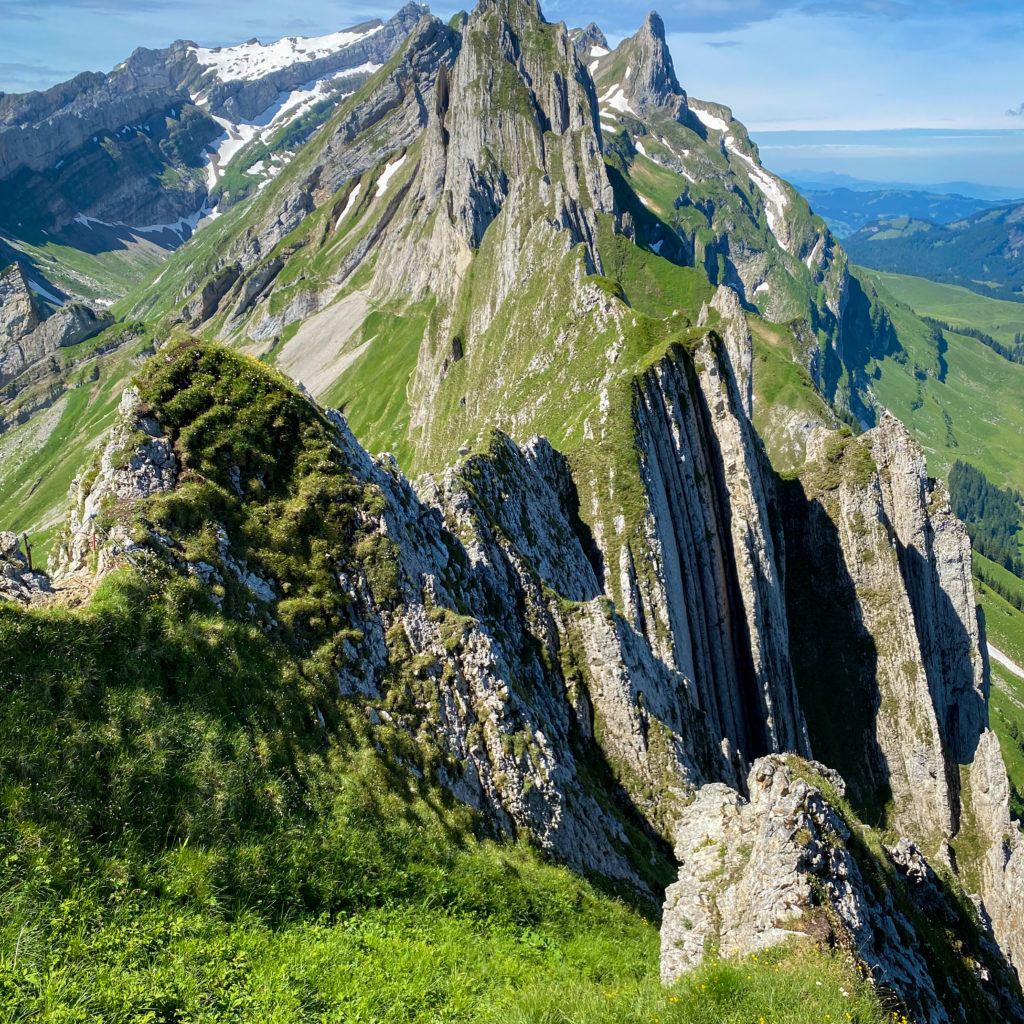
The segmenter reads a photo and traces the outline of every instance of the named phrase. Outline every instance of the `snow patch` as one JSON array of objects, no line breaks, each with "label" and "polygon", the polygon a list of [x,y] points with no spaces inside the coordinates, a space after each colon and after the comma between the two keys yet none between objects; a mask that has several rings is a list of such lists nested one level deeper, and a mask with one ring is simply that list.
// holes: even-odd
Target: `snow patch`
[{"label": "snow patch", "polygon": [[212,191],[224,170],[238,152],[258,137],[265,140],[282,125],[302,115],[330,92],[329,83],[362,74],[371,74],[380,69],[381,65],[369,62],[335,73],[322,79],[313,79],[293,91],[279,93],[274,102],[251,121],[234,122],[222,117],[212,117],[224,130],[222,135],[206,147],[205,179],[208,192]]},{"label": "snow patch", "polygon": [[784,250],[786,246],[780,233],[784,222],[784,211],[788,204],[789,198],[779,181],[763,169],[749,156],[739,151],[735,144],[735,140],[730,137],[726,139],[728,151],[744,162],[750,179],[761,191],[765,199],[765,210],[769,228]]},{"label": "snow patch", "polygon": [[595,45],[590,48],[589,55],[594,58],[599,58],[607,55],[610,51],[607,49],[598,45]]},{"label": "snow patch", "polygon": [[618,111],[635,115],[625,96],[622,86],[618,85],[613,85],[599,100],[599,104],[609,106]]},{"label": "snow patch", "polygon": [[649,156],[643,144],[640,140],[635,140],[634,144],[637,151],[644,156],[647,157]]},{"label": "snow patch", "polygon": [[404,154],[393,162],[386,165],[378,181],[375,197],[380,197],[386,190],[393,176],[398,172],[405,162],[408,154]]},{"label": "snow patch", "polygon": [[768,282],[762,282],[754,289],[754,295],[762,293],[766,293],[770,291],[770,286]]},{"label": "snow patch", "polygon": [[155,224],[130,228],[132,230],[146,234],[162,233],[168,231],[180,235],[183,239],[195,233],[201,220],[208,216],[208,212],[205,199],[203,205],[196,211],[187,217],[183,217],[173,223]]},{"label": "snow patch", "polygon": [[361,190],[362,182],[357,182],[354,188],[353,188],[343,209],[335,221],[334,227],[335,231],[341,223],[353,208]]},{"label": "snow patch", "polygon": [[649,247],[655,253],[660,255],[660,253],[664,243],[664,239],[660,239]]},{"label": "snow patch", "polygon": [[215,219],[219,214],[208,209],[204,200],[203,205],[195,212],[174,222],[141,226],[131,225],[124,222],[107,222],[78,213],[72,221],[90,229],[107,228],[123,231],[125,230],[139,234],[157,234],[168,231],[179,235],[182,241],[197,230],[200,222],[206,218]]},{"label": "snow patch", "polygon": [[64,301],[33,279],[28,279],[28,284],[32,291],[58,306],[64,306]]},{"label": "snow patch", "polygon": [[303,63],[328,57],[379,32],[384,26],[382,24],[362,32],[344,31],[318,37],[288,37],[267,45],[255,42],[229,47],[207,48],[199,47],[189,48],[199,65],[213,72],[219,80],[224,82],[240,80],[253,81],[298,63]]},{"label": "snow patch", "polygon": [[688,106],[696,115],[706,127],[719,132],[727,132],[729,126],[724,120],[690,101]]}]

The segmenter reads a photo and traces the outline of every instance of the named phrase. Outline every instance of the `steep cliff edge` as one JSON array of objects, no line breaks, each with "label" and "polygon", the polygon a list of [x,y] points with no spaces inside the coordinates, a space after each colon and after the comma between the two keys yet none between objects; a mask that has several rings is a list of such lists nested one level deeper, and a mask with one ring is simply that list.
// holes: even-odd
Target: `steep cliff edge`
[{"label": "steep cliff edge", "polygon": [[[631,411],[644,508],[623,544],[625,526],[602,529],[610,504],[591,520],[577,467],[540,438],[521,447],[495,432],[483,450],[412,488],[390,458],[370,459],[337,413],[325,412],[258,365],[219,349],[188,345],[161,351],[122,404],[121,418],[94,471],[78,482],[60,561],[63,570],[107,569],[124,559],[143,573],[196,579],[221,615],[256,626],[302,655],[321,686],[405,734],[423,750],[437,783],[483,815],[496,834],[525,835],[562,862],[656,893],[671,877],[670,840],[687,870],[686,834],[711,827],[706,805],[715,793],[735,807],[749,791],[753,816],[743,835],[777,813],[761,798],[762,753],[804,752],[826,738],[792,632],[805,608],[791,600],[802,537],[779,535],[769,513],[771,481],[746,414],[727,345],[711,330],[671,349],[634,378]],[[970,937],[974,967],[953,983],[984,1005],[1015,1005],[1014,980],[961,888],[979,878],[997,939],[1011,950],[1014,907],[995,897],[1019,869],[1020,856],[998,859],[999,778],[971,768],[971,824],[962,813],[944,747],[978,723],[972,654],[947,637],[944,661],[970,671],[962,686],[928,685],[940,652],[921,653],[913,614],[940,591],[958,601],[956,557],[962,538],[939,497],[914,508],[930,491],[906,485],[920,455],[895,421],[862,438],[824,437],[817,479],[824,515],[846,539],[836,549],[851,563],[872,539],[880,562],[887,521],[901,523],[894,535],[932,568],[915,576],[891,547],[883,578],[858,571],[849,587],[865,634],[884,652],[875,675],[884,700],[871,709],[879,759],[846,767],[860,799],[877,776],[889,786],[891,826],[909,835],[945,874],[942,887],[904,846],[891,862],[925,878],[949,916],[949,934]],[[935,976],[934,963],[949,955],[949,935],[927,935],[922,953],[882,953],[879,979],[937,1023],[952,997]],[[853,886],[854,895],[839,896],[857,955],[872,960],[866,921],[889,920],[892,948],[907,908],[857,880],[845,854],[829,854],[832,874]],[[794,915],[818,905],[798,820],[773,858],[792,858]],[[774,942],[781,924],[745,922],[753,948]],[[870,607],[870,597],[884,586],[896,597],[885,614]],[[744,886],[765,884],[760,853]],[[724,848],[744,849],[723,817]],[[285,541],[288,524],[305,524],[302,542]],[[945,632],[965,620],[932,614]]]}]

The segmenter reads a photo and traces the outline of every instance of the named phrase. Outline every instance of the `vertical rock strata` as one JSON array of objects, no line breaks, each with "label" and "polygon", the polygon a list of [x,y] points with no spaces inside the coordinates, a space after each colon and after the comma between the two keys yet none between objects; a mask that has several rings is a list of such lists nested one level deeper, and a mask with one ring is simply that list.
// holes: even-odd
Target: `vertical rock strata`
[{"label": "vertical rock strata", "polygon": [[735,768],[734,783],[742,787],[747,765],[756,757],[772,751],[792,750],[809,755],[809,746],[790,668],[784,597],[769,518],[764,469],[724,347],[716,335],[709,335],[694,350],[692,363],[681,354],[658,363],[639,383],[636,405],[637,441],[649,504],[646,526],[652,570],[641,590],[651,643],[690,681],[711,735],[721,740],[723,757]]},{"label": "vertical rock strata", "polygon": [[544,227],[551,234],[565,229],[573,244],[583,242],[590,271],[601,268],[596,242],[598,213],[614,211],[614,199],[603,161],[600,124],[594,85],[564,26],[544,23],[535,3],[486,0],[475,7],[462,28],[462,45],[450,73],[442,74],[423,139],[420,170],[382,251],[373,287],[390,295],[402,290],[421,295],[428,288],[449,299],[491,224],[504,211],[509,228],[495,258],[509,272],[497,274],[499,288],[490,305],[497,308],[520,278],[522,240],[512,228]]}]

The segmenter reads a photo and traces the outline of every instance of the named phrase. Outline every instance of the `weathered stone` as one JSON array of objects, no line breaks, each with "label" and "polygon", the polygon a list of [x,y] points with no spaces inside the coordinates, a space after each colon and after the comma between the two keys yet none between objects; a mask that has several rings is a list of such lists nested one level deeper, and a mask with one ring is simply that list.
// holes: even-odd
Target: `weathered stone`
[{"label": "weathered stone", "polygon": [[[876,855],[854,842],[846,822],[817,787],[799,776],[804,769],[774,755],[755,762],[748,781],[749,802],[721,783],[704,786],[679,818],[676,828],[676,854],[680,863],[679,878],[666,892],[661,935],[661,970],[663,982],[670,983],[701,961],[709,947],[725,956],[746,956],[786,941],[836,943],[850,951],[877,984],[893,991],[918,1021],[936,1024],[963,1019],[960,1007],[949,1002],[956,983],[914,922],[963,930],[966,924],[948,900],[938,877],[914,844],[902,838],[883,862],[870,862]],[[1024,1020],[1016,979],[991,942],[976,947],[977,994],[997,1020]],[[892,871],[898,882],[879,885],[878,872]],[[904,909],[911,902],[920,916],[912,919]]]}]

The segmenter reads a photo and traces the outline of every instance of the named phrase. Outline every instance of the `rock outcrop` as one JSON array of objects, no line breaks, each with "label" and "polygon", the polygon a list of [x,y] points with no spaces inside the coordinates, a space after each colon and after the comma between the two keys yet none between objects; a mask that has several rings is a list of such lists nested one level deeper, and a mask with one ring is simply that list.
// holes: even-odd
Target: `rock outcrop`
[{"label": "rock outcrop", "polygon": [[4,360],[7,347],[33,331],[40,324],[40,315],[37,303],[20,264],[14,263],[0,271],[0,360]]},{"label": "rock outcrop", "polygon": [[108,435],[95,470],[75,479],[70,490],[71,505],[66,526],[52,563],[54,579],[85,569],[94,557],[97,572],[102,573],[114,565],[118,555],[137,546],[116,513],[131,504],[173,487],[178,473],[177,460],[170,443],[155,420],[143,412],[137,390],[129,387],[123,394],[115,423]]},{"label": "rock outcrop", "polygon": [[[850,951],[878,985],[892,991],[918,1022],[945,1024],[985,1009],[995,1020],[1024,1020],[1016,977],[985,934],[983,921],[963,919],[974,912],[969,903],[959,903],[912,842],[902,840],[891,850],[869,846],[852,833],[860,824],[847,821],[810,779],[819,771],[841,798],[843,781],[828,770],[775,756],[758,760],[749,773],[749,802],[721,784],[703,787],[678,820],[675,838],[680,877],[666,892],[662,929],[661,978],[670,983],[701,960],[709,946],[727,956],[746,956],[785,941],[829,941]],[[963,948],[960,969],[950,973],[933,930],[944,928],[979,936]]]},{"label": "rock outcrop", "polygon": [[49,579],[46,574],[33,569],[30,564],[30,558],[23,549],[22,541],[15,533],[0,531],[0,600],[16,601],[23,604],[28,604],[50,590]]},{"label": "rock outcrop", "polygon": [[0,274],[0,385],[11,381],[28,368],[44,359],[63,347],[72,346],[92,337],[113,323],[113,317],[106,313],[98,313],[89,307],[79,304],[69,304],[60,307],[46,319],[42,319],[38,302],[20,265],[15,262]]}]

